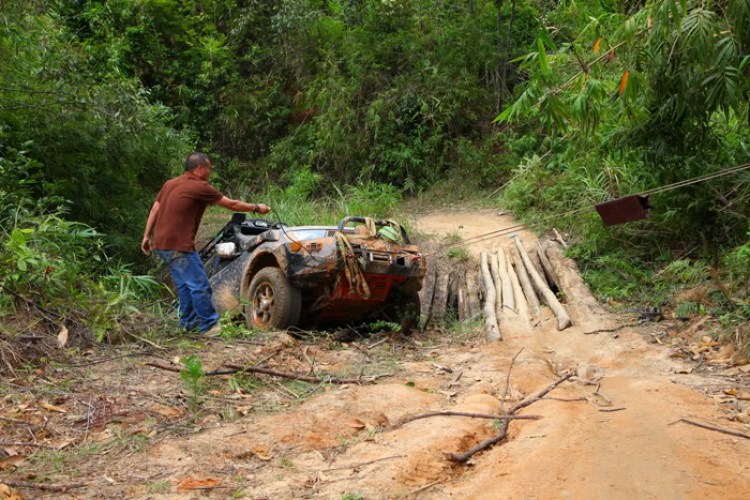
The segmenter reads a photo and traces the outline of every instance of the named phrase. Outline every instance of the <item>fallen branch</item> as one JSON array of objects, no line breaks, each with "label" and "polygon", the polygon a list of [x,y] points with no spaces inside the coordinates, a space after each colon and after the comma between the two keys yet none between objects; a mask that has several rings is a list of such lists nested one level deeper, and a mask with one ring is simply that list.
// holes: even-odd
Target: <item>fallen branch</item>
[{"label": "fallen branch", "polygon": [[[223,375],[235,374],[239,372],[254,373],[258,373],[288,379],[309,382],[339,384],[360,384],[363,382],[372,382],[381,376],[372,377],[357,379],[345,379],[322,377],[314,377],[282,372],[260,367],[231,364],[225,364],[229,369],[223,370],[219,369],[203,373],[204,376]],[[153,362],[147,362],[145,365],[176,373],[180,373],[181,369],[177,367],[168,366]]]},{"label": "fallen branch", "polygon": [[598,329],[593,331],[584,332],[584,335],[590,335],[602,333],[613,333],[618,331],[624,328],[629,327],[639,326],[637,323],[635,324],[626,324],[613,328]]},{"label": "fallen branch", "polygon": [[717,427],[686,419],[682,418],[678,420],[667,425],[670,426],[680,422],[682,422],[699,427],[710,430],[738,437],[741,437],[746,439],[750,439],[750,435],[737,431],[729,429]]},{"label": "fallen branch", "polygon": [[15,481],[0,479],[0,484],[4,484],[11,487],[20,488],[38,489],[44,491],[59,492],[66,493],[68,490],[82,488],[92,485],[93,483],[89,482],[83,483],[75,483],[63,485],[32,483]]},{"label": "fallen branch", "polygon": [[422,486],[411,491],[405,496],[408,497],[414,496],[433,487],[442,482],[442,480],[437,480]]},{"label": "fallen branch", "polygon": [[615,412],[620,411],[628,409],[624,407],[618,407],[616,408],[604,408],[597,410],[600,412]]},{"label": "fallen branch", "polygon": [[475,418],[499,420],[540,420],[542,417],[538,415],[524,415],[520,416],[510,415],[498,415],[449,411],[433,411],[415,415],[403,421],[400,425],[406,424],[416,420],[432,417],[441,416],[458,416],[462,417]]}]

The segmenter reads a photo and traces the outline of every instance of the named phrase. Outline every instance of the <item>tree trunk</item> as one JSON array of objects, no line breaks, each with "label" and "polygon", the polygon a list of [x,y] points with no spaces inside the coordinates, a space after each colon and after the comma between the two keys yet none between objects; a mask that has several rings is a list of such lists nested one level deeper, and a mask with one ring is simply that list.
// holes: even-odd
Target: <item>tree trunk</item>
[{"label": "tree trunk", "polygon": [[581,277],[578,266],[573,260],[566,257],[560,245],[552,241],[546,241],[542,247],[558,279],[558,287],[565,294],[568,307],[576,319],[576,323],[582,326],[585,334],[597,330],[614,328],[616,324],[611,315],[596,299]]},{"label": "tree trunk", "polygon": [[521,286],[519,278],[513,267],[510,256],[506,254],[506,265],[512,286],[515,303],[515,310],[521,323],[524,327],[529,328],[531,323],[530,324],[529,308]]},{"label": "tree trunk", "polygon": [[555,285],[559,291],[560,285],[557,276],[547,256],[545,251],[542,247],[538,239],[535,244],[537,249],[537,254],[539,258],[543,268],[544,272],[547,277],[549,283]]},{"label": "tree trunk", "polygon": [[540,304],[538,297],[531,283],[529,275],[517,249],[513,248],[511,252],[512,260],[526,299],[530,313],[531,319],[537,319],[541,317]]}]

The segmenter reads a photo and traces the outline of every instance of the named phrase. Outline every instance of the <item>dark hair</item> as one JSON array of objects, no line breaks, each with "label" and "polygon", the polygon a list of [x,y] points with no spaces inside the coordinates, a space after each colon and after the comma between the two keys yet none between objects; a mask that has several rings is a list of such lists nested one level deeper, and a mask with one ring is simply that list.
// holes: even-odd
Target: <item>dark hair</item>
[{"label": "dark hair", "polygon": [[195,170],[197,168],[205,165],[210,162],[208,155],[202,153],[194,152],[189,154],[185,162],[184,169],[186,172]]}]

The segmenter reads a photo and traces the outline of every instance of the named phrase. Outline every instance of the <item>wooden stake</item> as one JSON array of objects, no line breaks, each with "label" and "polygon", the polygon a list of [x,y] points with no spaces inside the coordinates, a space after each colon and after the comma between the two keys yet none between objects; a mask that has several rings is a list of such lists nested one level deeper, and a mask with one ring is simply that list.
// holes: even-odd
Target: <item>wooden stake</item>
[{"label": "wooden stake", "polygon": [[560,303],[555,295],[533,266],[526,250],[518,238],[514,238],[516,246],[524,262],[532,280],[532,284],[540,295],[543,296],[548,306],[552,309],[556,316],[558,321],[558,330],[561,331],[571,326],[572,322],[566,310]]}]

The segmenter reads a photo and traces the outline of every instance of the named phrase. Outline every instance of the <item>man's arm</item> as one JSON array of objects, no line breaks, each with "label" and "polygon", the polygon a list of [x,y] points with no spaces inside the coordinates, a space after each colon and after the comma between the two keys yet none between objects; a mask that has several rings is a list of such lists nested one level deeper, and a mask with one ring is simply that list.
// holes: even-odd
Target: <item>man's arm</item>
[{"label": "man's arm", "polygon": [[265,214],[270,212],[271,208],[264,204],[251,204],[236,200],[230,199],[226,197],[223,197],[215,203],[234,212],[256,212],[260,214]]},{"label": "man's arm", "polygon": [[147,222],[146,227],[143,238],[141,248],[145,255],[149,255],[151,252],[151,234],[154,227],[157,215],[160,207],[160,203],[156,200],[150,211]]}]

